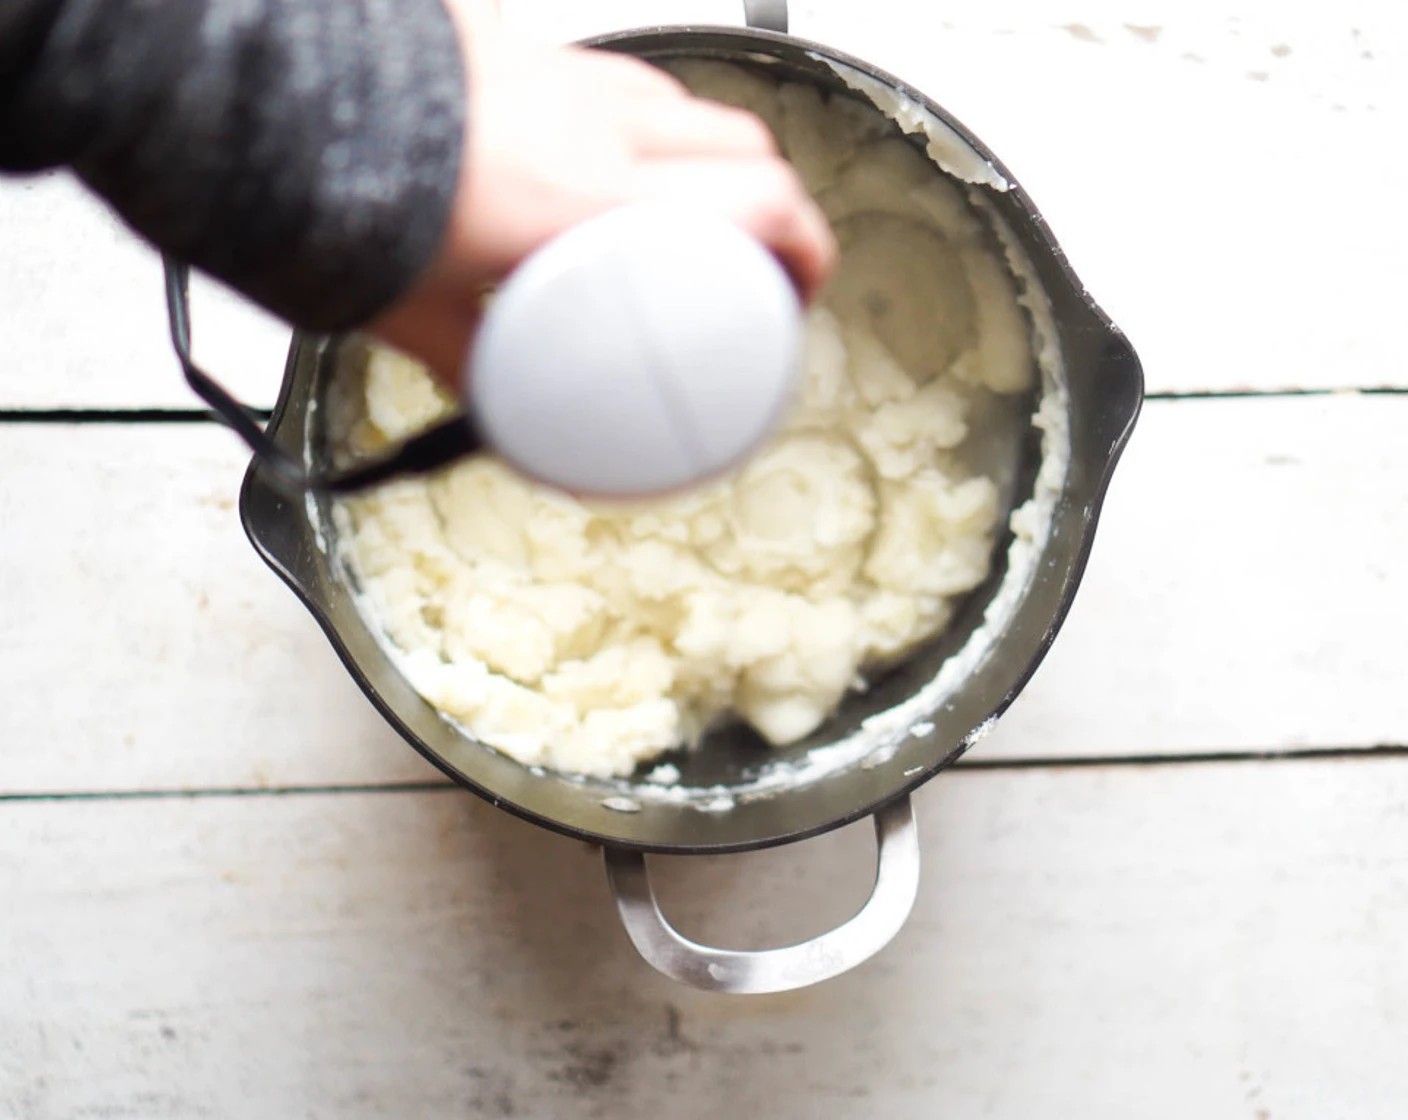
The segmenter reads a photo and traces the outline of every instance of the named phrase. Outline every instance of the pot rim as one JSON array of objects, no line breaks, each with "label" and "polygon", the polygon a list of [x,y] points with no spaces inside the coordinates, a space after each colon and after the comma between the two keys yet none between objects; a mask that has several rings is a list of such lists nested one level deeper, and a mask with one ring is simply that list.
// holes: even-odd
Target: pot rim
[{"label": "pot rim", "polygon": [[[1078,532],[1058,593],[1039,637],[1028,650],[1024,664],[989,709],[993,720],[1008,708],[1039,666],[1067,615],[1087,564],[1105,494],[1143,403],[1143,380],[1137,357],[1125,337],[1087,293],[1030,197],[996,156],[958,120],[918,90],[885,71],[828,46],[760,29],[699,25],[645,27],[595,36],[580,45],[637,53],[632,47],[661,46],[661,38],[688,36],[730,40],[744,50],[780,45],[848,66],[922,107],[950,128],[1007,181],[1006,194],[1022,212],[1048,261],[1090,322],[1072,329],[1098,331],[1112,367],[1123,380],[1123,401],[1115,401],[1103,445],[1090,455],[1095,469],[1083,493]],[[299,561],[298,549],[316,549],[318,531],[303,502],[281,496],[255,459],[246,473],[240,493],[240,515],[247,537],[269,567],[282,578],[318,623],[351,676],[384,718],[417,751],[452,780],[515,816],[568,836],[612,848],[674,854],[716,854],[761,849],[803,840],[858,821],[914,791],[966,753],[971,737],[850,808],[802,826],[736,840],[680,842],[614,834],[560,820],[518,802],[468,776],[415,733],[358,660],[333,621],[321,579],[309,580],[293,569]],[[270,436],[303,452],[303,433],[290,431],[289,420],[299,393],[310,389],[331,347],[329,338],[299,332],[294,335],[283,382],[267,427]],[[302,524],[298,542],[275,541],[275,526],[290,512]],[[850,771],[844,770],[817,780],[821,784]],[[627,814],[614,814],[624,824],[633,819]],[[1069,478],[1061,501],[1069,497]]]}]

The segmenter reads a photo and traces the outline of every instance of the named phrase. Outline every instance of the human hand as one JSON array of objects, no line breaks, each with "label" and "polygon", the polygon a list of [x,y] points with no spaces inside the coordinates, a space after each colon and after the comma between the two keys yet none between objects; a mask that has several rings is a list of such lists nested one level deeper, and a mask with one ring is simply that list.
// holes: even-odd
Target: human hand
[{"label": "human hand", "polygon": [[446,386],[455,386],[476,323],[483,291],[539,246],[578,222],[619,205],[642,201],[671,201],[731,219],[776,253],[806,298],[814,294],[831,271],[837,250],[828,224],[760,120],[744,111],[693,97],[676,79],[637,59],[605,52],[527,44],[500,30],[481,12],[471,13],[475,0],[451,2],[468,62],[470,86],[467,134],[460,180],[441,251],[414,288],[370,326],[373,333],[425,361]]}]

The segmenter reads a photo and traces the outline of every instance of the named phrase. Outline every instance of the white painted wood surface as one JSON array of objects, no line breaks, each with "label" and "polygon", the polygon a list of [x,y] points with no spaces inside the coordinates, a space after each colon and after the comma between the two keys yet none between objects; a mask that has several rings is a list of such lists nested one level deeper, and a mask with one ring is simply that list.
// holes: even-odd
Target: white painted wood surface
[{"label": "white painted wood surface", "polygon": [[1066,625],[1033,683],[981,748],[982,757],[1110,755],[1365,746],[1408,743],[1408,567],[1408,396],[1341,396],[1150,402],[1122,464],[1117,470],[1086,577]]},{"label": "white painted wood surface", "polygon": [[[0,408],[189,408],[201,405],[186,385],[169,341],[160,258],[66,175],[52,174],[36,178],[0,181],[0,275],[5,299],[0,314],[4,359],[0,367]],[[199,275],[192,282],[193,342],[197,359],[242,400],[272,405],[282,376],[291,331],[281,322]]]},{"label": "white painted wood surface", "polygon": [[[1401,1011],[1408,998],[1408,956],[1393,933],[1408,927],[1408,769],[1401,760],[1365,762],[966,773],[943,777],[922,796],[924,871],[918,912],[890,949],[857,971],[823,987],[782,997],[735,999],[694,993],[652,975],[634,959],[609,909],[596,853],[508,818],[458,792],[8,805],[0,816],[0,874],[10,884],[0,941],[0,1114],[18,1117],[555,1117],[751,1116],[869,1118],[952,1116],[1313,1120],[1397,1116],[1408,1090]],[[858,829],[790,849],[725,860],[668,861],[668,905],[685,929],[738,944],[787,937],[854,902],[863,887],[869,843]]]},{"label": "white painted wood surface", "polygon": [[[1408,746],[1408,395],[1152,401],[1117,477],[1081,596],[1046,665],[974,758],[999,768],[950,772],[919,796],[925,874],[914,918],[891,949],[853,975],[792,997],[733,1000],[696,994],[655,976],[631,951],[608,904],[596,852],[510,819],[448,787],[384,725],[348,679],[312,622],[243,541],[232,506],[245,459],[230,436],[203,423],[0,424],[0,1120],[196,1117],[600,1116],[1053,1117],[1278,1120],[1397,1117],[1408,1097],[1408,759],[1393,751],[1308,760],[1151,764],[1150,757]],[[1166,0],[1012,0],[1008,3],[794,0],[794,28],[912,78],[988,140],[1038,200],[1089,286],[1136,342],[1157,392],[1408,386],[1396,324],[1406,235],[1392,208],[1408,186],[1408,18],[1403,7],[1363,0],[1303,9],[1262,0],[1175,5]],[[0,183],[0,410],[191,405],[167,348],[156,262],[67,182]],[[694,935],[751,946],[800,937],[846,915],[862,893],[872,848],[864,825],[783,850],[727,859],[660,861],[666,907]],[[284,329],[226,296],[197,292],[197,349],[252,400],[271,401],[283,366]],[[509,21],[556,40],[653,21],[735,22],[734,0],[503,0]]]},{"label": "white painted wood surface", "polygon": [[233,436],[213,424],[0,425],[0,522],[17,542],[0,553],[0,674],[12,695],[1,723],[0,792],[226,787],[423,779],[435,773],[382,722],[342,668],[316,625],[253,552],[240,527],[235,503],[246,458]]}]

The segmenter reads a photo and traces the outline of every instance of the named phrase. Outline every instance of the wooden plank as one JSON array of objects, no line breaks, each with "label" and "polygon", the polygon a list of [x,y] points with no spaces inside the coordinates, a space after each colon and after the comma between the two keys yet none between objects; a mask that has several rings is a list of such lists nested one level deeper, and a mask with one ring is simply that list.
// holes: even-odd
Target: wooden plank
[{"label": "wooden plank", "polygon": [[[36,179],[0,180],[0,323],[3,327],[5,361],[0,366],[0,409],[203,407],[185,383],[169,341],[160,258],[67,176],[51,175]],[[291,334],[283,323],[215,284],[197,276],[192,286],[193,338],[197,359],[238,397],[258,406],[271,405],[278,392]]]},{"label": "wooden plank", "polygon": [[[1130,334],[1158,391],[1408,385],[1408,372],[1395,333],[1398,262],[1408,257],[1408,231],[1371,200],[1408,195],[1408,153],[1397,139],[1408,132],[1408,16],[1404,9],[1358,0],[1326,10],[1240,0],[1203,12],[1166,0],[1149,0],[1136,10],[1114,0],[993,5],[971,0],[924,6],[904,0],[813,0],[793,5],[793,29],[886,67],[928,92],[972,127],[1006,160],[1042,208],[1089,288]],[[192,402],[168,353],[155,259],[69,182],[0,183],[0,306],[5,308],[7,359],[0,371],[0,407],[186,407]],[[508,23],[551,41],[669,21],[737,24],[742,7],[733,0],[615,0],[587,5],[571,0],[504,0]],[[272,401],[281,371],[286,331],[234,300],[209,296],[198,305],[198,347],[223,378],[257,403]]]},{"label": "wooden plank", "polygon": [[[1408,397],[1156,402],[1149,407],[1115,484],[1077,606],[1042,670],[974,757],[1049,757],[1408,743],[1408,698],[1401,687],[1401,622],[1408,617],[1408,578],[1395,559],[1408,553]],[[0,721],[0,791],[26,792],[380,783],[434,776],[367,705],[305,612],[247,547],[232,508],[244,459],[230,435],[212,426],[11,425],[0,426],[0,526],[0,677],[10,683]]]},{"label": "wooden plank", "polygon": [[1148,406],[1110,493],[1086,578],[1067,624],[1036,678],[978,752],[981,757],[1187,752],[1408,744],[1408,692],[1402,686],[1408,602],[1408,483],[1408,396],[1169,401]]},{"label": "wooden plank", "polygon": [[[920,800],[925,864],[916,912],[893,946],[854,973],[813,990],[777,997],[706,997],[659,978],[634,956],[613,916],[594,851],[513,820],[458,792],[0,805],[0,879],[8,910],[0,938],[0,1115],[36,1120],[82,1117],[617,1117],[775,1115],[851,1118],[979,1115],[1308,1120],[1395,1115],[1408,1090],[1403,1007],[1408,998],[1408,770],[1396,760],[963,773],[941,777]],[[863,827],[770,853],[659,866],[672,915],[694,935],[750,946],[820,929],[863,892],[870,846]]]},{"label": "wooden plank", "polygon": [[108,425],[0,424],[0,676],[7,684],[0,718],[0,791],[211,787],[314,784],[327,780],[425,779],[434,773],[386,726],[335,660],[321,633],[245,541],[234,506],[245,459],[232,435],[212,424]]}]

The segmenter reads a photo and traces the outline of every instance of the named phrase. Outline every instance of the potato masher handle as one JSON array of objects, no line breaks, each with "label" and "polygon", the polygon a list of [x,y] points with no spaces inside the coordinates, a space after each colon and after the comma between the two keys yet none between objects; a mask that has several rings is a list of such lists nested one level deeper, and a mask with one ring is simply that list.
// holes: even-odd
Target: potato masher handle
[{"label": "potato masher handle", "polygon": [[626,931],[641,956],[661,973],[699,989],[734,994],[779,992],[805,987],[839,975],[864,962],[891,941],[907,919],[916,897],[920,864],[917,829],[908,795],[880,809],[874,816],[877,841],[877,874],[870,898],[850,920],[816,938],[789,946],[761,951],[724,950],[701,945],[681,935],[661,913],[650,882],[643,853],[607,847],[604,854],[608,880]]},{"label": "potato masher handle", "polygon": [[751,28],[761,29],[785,34],[788,30],[788,21],[787,0],[744,0],[746,24]]}]

